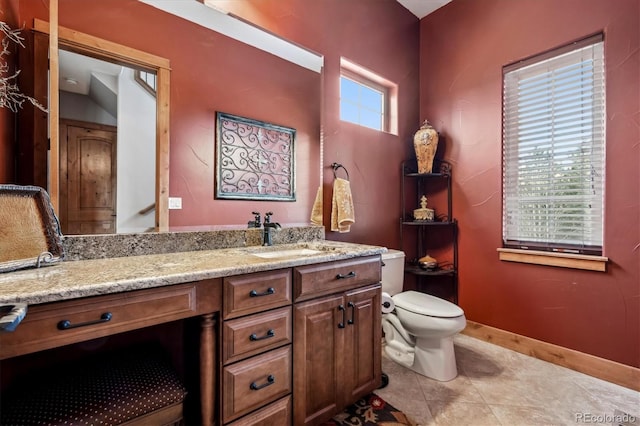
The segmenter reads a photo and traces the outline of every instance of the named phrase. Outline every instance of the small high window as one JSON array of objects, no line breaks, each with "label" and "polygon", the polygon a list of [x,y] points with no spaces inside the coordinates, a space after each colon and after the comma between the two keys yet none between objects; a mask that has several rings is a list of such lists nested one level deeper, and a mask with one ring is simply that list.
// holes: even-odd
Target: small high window
[{"label": "small high window", "polygon": [[341,120],[350,122],[382,131],[385,117],[384,110],[384,105],[385,93],[382,91],[345,76],[342,74],[340,89],[340,116]]},{"label": "small high window", "polygon": [[396,114],[397,108],[397,86],[372,72],[342,58],[341,63],[340,90],[340,120],[349,122],[377,130],[397,134]]},{"label": "small high window", "polygon": [[155,73],[137,70],[135,70],[134,75],[134,79],[146,90],[153,96],[156,97],[157,89],[157,77]]}]

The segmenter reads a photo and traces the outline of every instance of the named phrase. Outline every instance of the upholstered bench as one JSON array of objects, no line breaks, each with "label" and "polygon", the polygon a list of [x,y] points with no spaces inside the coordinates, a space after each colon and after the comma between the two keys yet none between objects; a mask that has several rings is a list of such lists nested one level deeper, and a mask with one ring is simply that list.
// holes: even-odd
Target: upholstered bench
[{"label": "upholstered bench", "polygon": [[183,403],[186,391],[165,355],[154,347],[154,349],[131,349],[93,356],[80,362],[65,364],[21,378],[19,383],[4,391],[0,400],[0,425],[20,425],[172,425],[182,423]]}]

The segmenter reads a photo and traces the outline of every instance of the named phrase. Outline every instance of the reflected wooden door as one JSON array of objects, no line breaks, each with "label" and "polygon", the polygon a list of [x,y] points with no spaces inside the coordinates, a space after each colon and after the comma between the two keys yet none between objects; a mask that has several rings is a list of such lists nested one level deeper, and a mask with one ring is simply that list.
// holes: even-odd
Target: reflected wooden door
[{"label": "reflected wooden door", "polygon": [[74,121],[61,120],[60,131],[60,217],[63,234],[99,234],[116,232],[116,173],[117,133],[115,127]]}]

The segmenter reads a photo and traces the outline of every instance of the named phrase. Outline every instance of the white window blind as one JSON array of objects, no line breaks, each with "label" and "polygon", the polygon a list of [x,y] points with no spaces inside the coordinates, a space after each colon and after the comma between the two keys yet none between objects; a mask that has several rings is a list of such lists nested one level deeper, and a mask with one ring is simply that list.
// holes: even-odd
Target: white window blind
[{"label": "white window blind", "polygon": [[503,239],[505,247],[511,247],[601,254],[603,241],[603,201],[605,130],[605,107],[604,60],[602,36],[600,35],[504,68],[503,117]]}]

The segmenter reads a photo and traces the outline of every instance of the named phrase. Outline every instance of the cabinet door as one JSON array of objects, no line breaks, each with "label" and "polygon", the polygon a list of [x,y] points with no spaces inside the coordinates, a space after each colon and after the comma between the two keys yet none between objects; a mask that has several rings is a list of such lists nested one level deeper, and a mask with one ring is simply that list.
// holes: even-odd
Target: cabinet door
[{"label": "cabinet door", "polygon": [[381,382],[381,286],[378,284],[347,292],[345,297],[346,305],[347,324],[345,329],[343,362],[344,372],[339,376],[345,381],[341,386],[343,399],[339,408],[341,409],[377,388]]},{"label": "cabinet door", "polygon": [[340,390],[338,386],[341,367],[338,361],[342,359],[343,350],[343,338],[345,327],[345,309],[343,296],[340,294],[321,298],[295,305],[294,310],[294,383],[293,387],[294,403],[294,424],[298,426],[316,424],[328,420],[337,412]]}]

